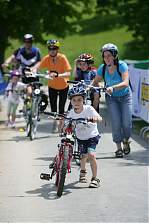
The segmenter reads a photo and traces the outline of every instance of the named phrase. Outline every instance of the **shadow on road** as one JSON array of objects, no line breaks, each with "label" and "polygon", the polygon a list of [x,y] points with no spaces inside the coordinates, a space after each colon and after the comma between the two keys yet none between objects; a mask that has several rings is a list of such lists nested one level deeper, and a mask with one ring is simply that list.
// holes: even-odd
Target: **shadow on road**
[{"label": "shadow on road", "polygon": [[[58,195],[57,197],[57,192],[56,187],[54,183],[48,183],[50,184],[45,184],[41,186],[41,187],[34,190],[24,192],[27,194],[34,195],[38,195],[36,196],[41,197],[47,200],[52,200],[59,199]],[[72,193],[71,189],[84,189],[89,187],[82,186],[84,187],[79,186],[75,186],[78,184],[78,181],[75,181],[75,182],[68,184],[67,183],[64,187],[64,190],[62,196],[65,196],[71,193]]]}]

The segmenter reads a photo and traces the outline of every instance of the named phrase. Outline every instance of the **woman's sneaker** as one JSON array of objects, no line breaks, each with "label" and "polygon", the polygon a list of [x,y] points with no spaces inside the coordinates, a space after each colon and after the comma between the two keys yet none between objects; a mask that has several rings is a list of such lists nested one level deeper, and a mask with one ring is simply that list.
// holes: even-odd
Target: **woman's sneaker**
[{"label": "woman's sneaker", "polygon": [[100,185],[100,180],[96,178],[92,177],[91,182],[89,185],[89,188],[98,188]]},{"label": "woman's sneaker", "polygon": [[118,149],[115,153],[115,156],[118,158],[123,158],[123,150],[122,149]]},{"label": "woman's sneaker", "polygon": [[127,155],[130,153],[130,141],[126,140],[124,140],[123,143],[123,152],[126,156]]}]

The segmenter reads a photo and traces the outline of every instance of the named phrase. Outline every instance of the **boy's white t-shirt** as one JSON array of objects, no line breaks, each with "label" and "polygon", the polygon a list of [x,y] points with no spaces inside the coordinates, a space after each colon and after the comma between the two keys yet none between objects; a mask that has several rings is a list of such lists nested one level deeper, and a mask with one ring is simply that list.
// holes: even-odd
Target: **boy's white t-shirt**
[{"label": "boy's white t-shirt", "polygon": [[6,90],[7,91],[9,91],[8,98],[8,102],[13,102],[11,103],[18,104],[19,102],[19,101],[20,95],[19,97],[20,92],[26,88],[26,84],[25,84],[21,82],[17,82],[17,83],[13,85],[13,84],[14,83],[10,82],[7,87]]},{"label": "boy's white t-shirt", "polygon": [[[76,137],[81,140],[86,140],[90,138],[92,138],[98,135],[99,135],[99,133],[97,127],[97,123],[88,122],[87,124],[79,123],[76,125]],[[89,105],[83,105],[83,111],[81,113],[77,113],[73,110],[75,109],[71,109],[68,114],[67,117],[69,117],[73,119],[84,118],[92,117],[96,117],[99,116],[99,115],[93,107]]]}]

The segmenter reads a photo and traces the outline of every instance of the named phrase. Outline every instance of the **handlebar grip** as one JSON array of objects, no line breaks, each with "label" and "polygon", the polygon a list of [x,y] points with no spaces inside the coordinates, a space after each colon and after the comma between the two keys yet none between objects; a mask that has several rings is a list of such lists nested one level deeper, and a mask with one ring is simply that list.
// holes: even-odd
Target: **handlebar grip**
[{"label": "handlebar grip", "polygon": [[66,82],[69,83],[76,84],[80,82],[78,81],[73,81],[70,80]]}]

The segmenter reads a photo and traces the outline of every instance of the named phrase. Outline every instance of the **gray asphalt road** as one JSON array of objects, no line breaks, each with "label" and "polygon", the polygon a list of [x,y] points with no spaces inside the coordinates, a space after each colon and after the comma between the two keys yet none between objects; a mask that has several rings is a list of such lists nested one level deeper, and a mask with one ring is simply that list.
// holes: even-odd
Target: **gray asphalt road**
[{"label": "gray asphalt road", "polygon": [[[108,117],[106,127],[103,122],[99,127],[102,137],[97,149],[98,174],[101,180],[101,186],[97,189],[92,189],[88,188],[91,176],[90,167],[87,163],[88,179],[88,184],[82,184],[78,182],[79,168],[72,162],[72,173],[67,175],[63,196],[57,199],[56,193],[56,189],[54,185],[54,179],[51,181],[42,181],[39,177],[41,172],[49,172],[48,167],[49,163],[53,158],[57,150],[57,144],[59,140],[58,134],[51,134],[52,121],[43,118],[39,124],[37,138],[32,142],[27,139],[25,132],[19,132],[19,128],[25,125],[22,118],[17,118],[17,128],[13,130],[6,128],[2,122],[0,126],[0,222],[111,222],[148,222],[148,172],[147,168],[148,164],[148,144],[140,139],[138,136],[133,135],[131,144],[132,150],[131,154],[121,159],[114,158],[114,154],[115,148],[111,138],[111,132]],[[103,102],[101,105],[101,114],[107,116]]]}]

